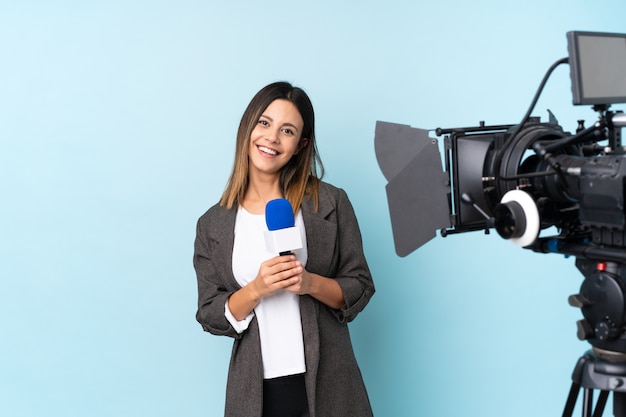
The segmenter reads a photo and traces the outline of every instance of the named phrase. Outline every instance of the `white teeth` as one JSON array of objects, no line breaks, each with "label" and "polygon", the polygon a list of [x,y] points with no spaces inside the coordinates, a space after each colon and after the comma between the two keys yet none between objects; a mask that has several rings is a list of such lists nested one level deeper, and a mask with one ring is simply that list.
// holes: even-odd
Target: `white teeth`
[{"label": "white teeth", "polygon": [[274,156],[278,154],[278,152],[272,149],[266,147],[260,146],[259,145],[259,150],[263,152]]}]

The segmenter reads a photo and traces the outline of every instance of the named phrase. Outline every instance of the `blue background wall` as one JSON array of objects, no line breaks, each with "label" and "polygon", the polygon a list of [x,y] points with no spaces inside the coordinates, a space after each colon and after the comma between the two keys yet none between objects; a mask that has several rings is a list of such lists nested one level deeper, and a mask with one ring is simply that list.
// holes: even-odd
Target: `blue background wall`
[{"label": "blue background wall", "polygon": [[[567,55],[565,32],[572,30],[626,32],[624,0],[593,2],[579,0],[473,1],[319,1],[303,3],[288,1],[1,1],[0,5],[0,416],[221,416],[231,340],[205,335],[195,321],[196,283],[191,261],[196,219],[219,198],[230,169],[238,120],[252,95],[267,83],[283,78],[307,89],[317,110],[319,148],[327,170],[326,180],[346,189],[355,205],[378,293],[352,327],[353,341],[377,416],[464,415],[498,416],[561,415],[574,363],[589,346],[575,338],[575,323],[581,313],[567,305],[567,296],[577,291],[582,278],[569,258],[529,253],[493,235],[469,234],[434,240],[404,259],[395,256],[382,174],[375,159],[373,138],[376,119],[430,128],[519,122],[549,65]],[[568,131],[576,128],[576,120],[596,118],[589,108],[571,106],[569,68],[561,66],[553,75],[534,113],[545,117],[549,107]]]}]

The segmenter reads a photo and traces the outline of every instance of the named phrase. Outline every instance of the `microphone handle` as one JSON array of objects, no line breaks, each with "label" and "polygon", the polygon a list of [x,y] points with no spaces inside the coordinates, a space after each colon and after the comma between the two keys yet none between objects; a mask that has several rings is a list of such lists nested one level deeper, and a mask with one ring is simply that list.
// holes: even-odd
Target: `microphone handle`
[{"label": "microphone handle", "polygon": [[280,251],[279,256],[291,255],[293,254],[292,251],[283,251],[285,252],[281,252]]}]

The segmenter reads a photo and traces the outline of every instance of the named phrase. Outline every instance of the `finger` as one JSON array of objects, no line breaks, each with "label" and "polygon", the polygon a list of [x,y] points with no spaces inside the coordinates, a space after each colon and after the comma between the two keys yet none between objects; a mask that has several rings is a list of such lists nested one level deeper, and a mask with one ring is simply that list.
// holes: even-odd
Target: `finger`
[{"label": "finger", "polygon": [[286,291],[288,291],[299,295],[304,293],[303,292],[303,284],[301,276],[296,276],[290,284],[283,288]]},{"label": "finger", "polygon": [[296,257],[293,255],[284,255],[282,256],[277,256],[268,260],[263,263],[269,267],[282,263],[288,262],[291,261],[296,261]]},{"label": "finger", "polygon": [[299,276],[295,276],[285,280],[281,281],[280,286],[281,284],[283,290],[292,292],[297,294],[301,294],[300,293],[302,289],[302,284],[300,279]]},{"label": "finger", "polygon": [[267,268],[267,272],[272,275],[281,275],[282,279],[286,278],[285,277],[284,273],[291,275],[293,275],[301,273],[303,269],[301,263],[298,261],[286,261],[274,265]]},{"label": "finger", "polygon": [[302,273],[302,266],[294,266],[296,267],[289,268],[276,273],[272,275],[272,279],[273,283],[281,283],[281,287],[284,287],[286,285],[290,285],[289,280],[293,283],[299,281],[301,278],[300,274]]}]

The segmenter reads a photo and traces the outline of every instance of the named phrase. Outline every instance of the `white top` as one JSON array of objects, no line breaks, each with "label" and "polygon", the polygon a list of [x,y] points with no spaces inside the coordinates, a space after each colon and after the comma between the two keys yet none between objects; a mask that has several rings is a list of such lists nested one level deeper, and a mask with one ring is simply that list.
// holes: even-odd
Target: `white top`
[{"label": "white top", "polygon": [[[225,315],[237,332],[241,333],[247,329],[252,318],[256,315],[259,329],[265,379],[302,373],[306,371],[304,353],[304,346],[298,294],[282,290],[270,296],[263,298],[250,315],[241,321],[237,321],[230,311],[226,302]],[[254,215],[239,207],[237,214],[234,233],[234,243],[232,263],[234,276],[242,287],[256,278],[261,263],[278,255],[267,251],[263,232],[268,231],[264,214]],[[302,215],[299,211],[295,219],[295,226],[299,229],[302,236],[303,248],[294,251],[296,258],[305,266],[307,259],[306,236]]]}]

